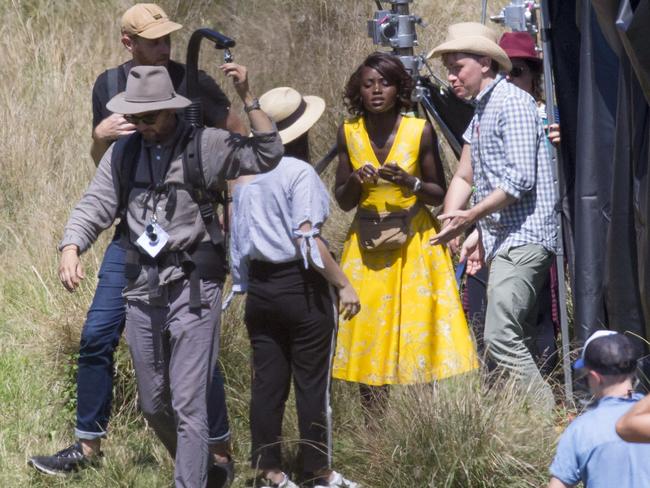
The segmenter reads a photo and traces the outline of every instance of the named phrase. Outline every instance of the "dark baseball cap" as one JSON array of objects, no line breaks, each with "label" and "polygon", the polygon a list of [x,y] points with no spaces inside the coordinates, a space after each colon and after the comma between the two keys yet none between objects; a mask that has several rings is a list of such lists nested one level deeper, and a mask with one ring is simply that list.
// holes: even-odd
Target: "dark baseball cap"
[{"label": "dark baseball cap", "polygon": [[579,369],[584,368],[595,371],[604,375],[610,375],[631,374],[636,368],[637,362],[639,354],[631,340],[625,335],[614,331],[606,330],[600,330],[593,333],[587,340],[583,348],[581,356],[574,364],[574,369]]}]

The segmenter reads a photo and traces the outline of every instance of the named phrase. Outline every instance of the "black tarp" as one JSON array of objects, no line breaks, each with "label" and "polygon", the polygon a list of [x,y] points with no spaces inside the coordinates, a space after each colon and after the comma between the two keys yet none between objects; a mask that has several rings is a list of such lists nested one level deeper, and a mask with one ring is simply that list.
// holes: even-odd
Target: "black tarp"
[{"label": "black tarp", "polygon": [[[575,164],[568,158],[564,168],[568,185],[569,198],[573,203],[573,229],[575,253],[575,270],[573,277],[575,336],[581,343],[594,328],[604,327],[629,331],[643,338],[650,337],[647,326],[650,322],[650,244],[648,225],[650,210],[650,180],[648,176],[650,125],[650,0],[597,0],[577,2],[555,0],[551,2],[554,22],[552,35],[556,62],[554,66],[563,136],[568,135],[563,147],[563,155],[571,154],[571,134],[575,129]],[[565,64],[572,55],[561,48],[576,40],[576,30],[560,27],[557,19],[560,11],[568,12],[569,4],[573,6],[578,29],[579,71],[577,77]],[[577,86],[577,116],[574,128],[570,117],[563,116],[563,93],[573,93]],[[565,112],[570,114],[571,102],[565,100]]]}]

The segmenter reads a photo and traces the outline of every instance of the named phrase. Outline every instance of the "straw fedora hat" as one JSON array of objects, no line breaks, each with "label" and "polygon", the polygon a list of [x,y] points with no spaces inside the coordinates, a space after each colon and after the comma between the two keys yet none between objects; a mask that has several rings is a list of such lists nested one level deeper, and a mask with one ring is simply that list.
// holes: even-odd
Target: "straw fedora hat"
[{"label": "straw fedora hat", "polygon": [[498,38],[496,32],[480,23],[474,22],[466,22],[449,25],[446,41],[435,48],[427,55],[427,58],[438,56],[449,53],[463,52],[483,56],[487,56],[497,62],[503,71],[509,72],[512,68],[511,62],[504,50],[497,43]]},{"label": "straw fedora hat", "polygon": [[133,67],[129,73],[126,84],[126,90],[114,96],[106,105],[107,109],[114,113],[127,114],[134,114],[166,109],[179,109],[184,108],[191,104],[190,100],[176,93],[166,68],[161,66],[146,66],[142,65]]},{"label": "straw fedora hat", "polygon": [[279,87],[270,90],[262,95],[259,99],[261,108],[276,124],[283,144],[288,144],[309,130],[321,116],[325,109],[325,101],[317,96],[303,96],[295,89],[288,87]]}]

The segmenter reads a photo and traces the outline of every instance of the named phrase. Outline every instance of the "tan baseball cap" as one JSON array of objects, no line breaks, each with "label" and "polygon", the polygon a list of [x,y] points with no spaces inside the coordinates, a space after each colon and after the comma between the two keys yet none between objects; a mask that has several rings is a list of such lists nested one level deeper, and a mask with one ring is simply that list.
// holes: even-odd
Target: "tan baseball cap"
[{"label": "tan baseball cap", "polygon": [[139,3],[128,9],[124,14],[122,18],[121,28],[123,34],[135,35],[147,39],[158,39],[182,28],[183,25],[170,21],[168,15],[158,5],[150,3]]}]

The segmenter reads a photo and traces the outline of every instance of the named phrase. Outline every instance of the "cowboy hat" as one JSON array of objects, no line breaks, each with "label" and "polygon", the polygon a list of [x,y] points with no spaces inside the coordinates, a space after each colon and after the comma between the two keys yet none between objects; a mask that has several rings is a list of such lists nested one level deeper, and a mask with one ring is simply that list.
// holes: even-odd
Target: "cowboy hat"
[{"label": "cowboy hat", "polygon": [[270,90],[262,95],[259,99],[260,105],[263,111],[275,122],[283,144],[288,144],[309,130],[321,116],[325,109],[325,103],[323,99],[317,96],[303,96],[293,88],[287,87],[279,87]]},{"label": "cowboy hat", "polygon": [[502,35],[498,45],[502,48],[509,58],[521,58],[537,62],[541,62],[539,55],[535,48],[535,43],[532,36],[526,32],[507,32]]},{"label": "cowboy hat", "polygon": [[171,21],[165,12],[158,5],[150,3],[139,3],[128,9],[123,15],[121,25],[121,29],[123,34],[133,35],[147,39],[158,39],[182,28],[182,25]]},{"label": "cowboy hat", "polygon": [[486,56],[497,62],[503,71],[509,72],[512,68],[511,62],[504,50],[497,43],[497,34],[491,29],[480,23],[474,22],[466,22],[449,25],[446,41],[435,48],[427,55],[427,58],[438,56],[448,53],[464,52],[481,56]]},{"label": "cowboy hat", "polygon": [[126,84],[126,90],[114,96],[106,105],[107,109],[114,113],[127,114],[135,114],[166,109],[179,109],[184,108],[191,104],[190,100],[176,93],[166,68],[161,66],[146,66],[142,65],[133,67],[129,73]]}]

